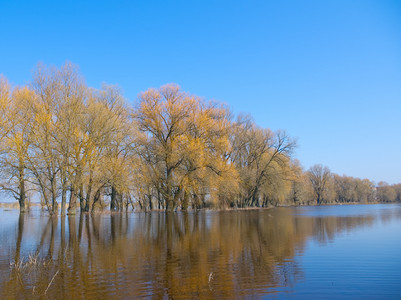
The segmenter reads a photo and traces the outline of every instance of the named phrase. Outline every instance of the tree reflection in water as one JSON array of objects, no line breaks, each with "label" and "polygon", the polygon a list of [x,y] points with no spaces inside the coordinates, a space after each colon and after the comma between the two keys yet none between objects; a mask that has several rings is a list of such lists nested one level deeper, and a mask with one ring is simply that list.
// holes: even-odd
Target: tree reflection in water
[{"label": "tree reflection in water", "polygon": [[[303,276],[294,258],[302,252],[307,239],[312,238],[324,243],[334,238],[336,233],[373,223],[374,216],[357,216],[329,217],[297,216],[291,208],[270,210],[184,213],[88,214],[55,218],[49,217],[38,217],[39,213],[21,214],[18,219],[16,235],[11,231],[8,243],[1,245],[1,261],[15,260],[11,266],[1,263],[1,298],[17,297],[26,298],[45,295],[51,298],[130,298],[135,297],[170,298],[235,298],[276,292],[278,288],[292,285]],[[36,265],[25,266],[30,255],[37,258]]]}]

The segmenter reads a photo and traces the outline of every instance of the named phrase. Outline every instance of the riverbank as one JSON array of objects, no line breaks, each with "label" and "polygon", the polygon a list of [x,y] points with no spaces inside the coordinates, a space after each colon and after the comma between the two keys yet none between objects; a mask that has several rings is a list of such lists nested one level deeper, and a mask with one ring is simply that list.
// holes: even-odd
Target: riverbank
[{"label": "riverbank", "polygon": [[[242,207],[214,208],[208,208],[194,209],[190,208],[187,210],[188,212],[195,211],[214,211],[218,212],[223,211],[241,211],[264,210],[269,210],[274,208],[287,207],[310,207],[327,206],[350,205],[362,205],[385,204],[394,204],[399,202],[384,203],[375,201],[377,202],[362,203],[360,202],[334,203],[323,203],[319,205],[315,204],[305,205],[300,205],[292,204],[294,205],[286,204],[282,204],[277,206],[259,207]],[[0,202],[0,208],[11,210],[19,210],[19,206],[18,202]],[[105,208],[100,210],[99,208],[90,213],[101,214],[118,213],[122,211],[111,211]],[[154,209],[150,211],[136,210],[129,210],[129,212],[166,212],[166,210],[158,209]],[[41,207],[41,203],[29,203],[29,207]],[[80,212],[78,207],[76,213],[80,213]],[[178,209],[175,212],[183,210]],[[43,209],[46,210],[46,208]],[[126,212],[126,210],[123,211]]]}]

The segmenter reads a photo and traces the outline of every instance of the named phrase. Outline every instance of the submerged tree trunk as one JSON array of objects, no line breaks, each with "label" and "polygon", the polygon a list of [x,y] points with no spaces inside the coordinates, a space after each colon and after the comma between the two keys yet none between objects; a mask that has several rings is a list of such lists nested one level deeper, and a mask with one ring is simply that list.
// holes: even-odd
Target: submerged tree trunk
[{"label": "submerged tree trunk", "polygon": [[21,245],[24,229],[24,217],[25,215],[20,213],[18,221],[18,233],[16,243],[15,260],[15,264],[18,264],[20,260]]},{"label": "submerged tree trunk", "polygon": [[88,189],[86,194],[84,212],[89,212],[92,208],[92,187],[90,186],[88,186]]},{"label": "submerged tree trunk", "polygon": [[65,214],[66,203],[67,193],[67,187],[66,180],[63,180],[62,192],[61,197],[62,195],[61,202],[61,216],[64,216]]},{"label": "submerged tree trunk", "polygon": [[85,208],[85,203],[86,205],[84,195],[84,188],[82,184],[81,185],[79,189],[79,193],[80,207],[81,212],[83,212]]},{"label": "submerged tree trunk", "polygon": [[92,205],[91,212],[93,212],[95,207],[95,205],[98,201],[100,206],[103,205],[99,202],[101,202],[101,188],[99,188],[96,192],[94,196],[93,204]]},{"label": "submerged tree trunk", "polygon": [[152,211],[153,210],[152,195],[150,192],[147,196],[148,196],[148,198],[149,210]]},{"label": "submerged tree trunk", "polygon": [[86,195],[85,206],[84,210],[85,212],[89,212],[92,208],[92,183],[93,185],[92,170],[90,173],[88,186]]},{"label": "submerged tree trunk", "polygon": [[259,206],[259,190],[258,186],[255,186],[255,187],[252,194],[251,199],[251,201],[250,206],[252,207]]},{"label": "submerged tree trunk", "polygon": [[69,201],[68,214],[71,215],[75,215],[76,213],[76,206],[77,196],[73,187],[72,189],[71,187],[70,192],[70,197]]},{"label": "submerged tree trunk", "polygon": [[20,210],[22,213],[26,211],[26,197],[25,186],[24,169],[24,165],[22,161],[20,159],[19,166],[19,199],[18,199]]},{"label": "submerged tree trunk", "polygon": [[[167,167],[166,170],[166,184],[164,188],[163,189],[163,195],[165,199],[166,207],[166,211],[174,211],[175,207],[175,202],[173,190],[173,184],[172,169],[171,167]],[[167,159],[166,164],[168,166],[168,160]]]},{"label": "submerged tree trunk", "polygon": [[165,208],[164,198],[163,200],[159,187],[157,190],[158,209],[160,210]]},{"label": "submerged tree trunk", "polygon": [[183,196],[181,204],[181,209],[185,211],[188,209],[189,201],[189,193],[185,190],[183,194]]},{"label": "submerged tree trunk", "polygon": [[56,214],[57,216],[58,210],[57,194],[56,190],[57,190],[56,182],[56,178],[54,177],[52,177],[50,181],[51,185],[51,189],[52,205],[52,214]]},{"label": "submerged tree trunk", "polygon": [[174,199],[173,201],[172,196],[170,199],[166,199],[166,211],[170,212],[174,211]]},{"label": "submerged tree trunk", "polygon": [[117,190],[113,184],[111,194],[110,209],[112,211],[113,211],[117,210],[118,206],[117,201],[118,194]]}]

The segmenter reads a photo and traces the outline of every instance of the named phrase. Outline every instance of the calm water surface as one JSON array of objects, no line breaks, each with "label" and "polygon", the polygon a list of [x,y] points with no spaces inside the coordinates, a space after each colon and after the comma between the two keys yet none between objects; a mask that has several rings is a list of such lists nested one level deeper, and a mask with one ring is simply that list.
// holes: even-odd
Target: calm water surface
[{"label": "calm water surface", "polygon": [[52,218],[38,210],[20,216],[18,211],[0,209],[0,299],[28,298],[71,299],[107,299],[150,298],[161,299],[221,298],[338,299],[401,299],[401,205],[345,205],[339,206],[306,207],[248,211],[171,213],[137,213],[82,215]]}]

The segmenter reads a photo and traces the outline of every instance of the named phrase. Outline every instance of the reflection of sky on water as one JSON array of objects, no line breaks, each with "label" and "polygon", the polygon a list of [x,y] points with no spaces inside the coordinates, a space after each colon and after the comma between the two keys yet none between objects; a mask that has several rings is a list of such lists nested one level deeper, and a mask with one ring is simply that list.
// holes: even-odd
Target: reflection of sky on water
[{"label": "reflection of sky on water", "polygon": [[[385,214],[393,214],[395,206],[401,208],[401,204],[376,204],[372,205],[339,205],[317,206],[305,206],[291,208],[294,210],[294,215],[302,216],[317,217],[333,216],[337,217],[356,216],[360,216],[373,215],[377,216]],[[371,208],[374,207],[374,209]]]},{"label": "reflection of sky on water", "polygon": [[0,207],[1,223],[2,227],[6,226],[9,224],[14,224],[18,219],[19,213],[19,209],[7,208]]},{"label": "reflection of sky on water", "polygon": [[[384,222],[375,222],[374,226],[364,226],[356,228],[351,232],[347,231],[336,235],[332,243],[322,243],[314,239],[310,239],[305,248],[302,255],[296,258],[304,274],[304,278],[296,283],[290,292],[290,299],[306,299],[310,297],[324,299],[401,299],[401,236],[400,232],[401,226],[401,218],[397,217]],[[287,299],[288,295],[281,294],[279,298]],[[387,211],[386,207],[381,211]]]}]

